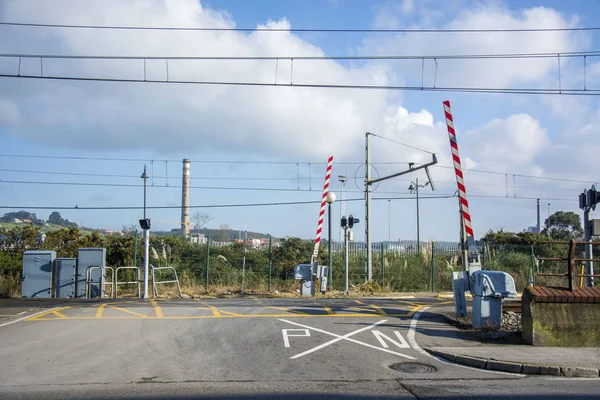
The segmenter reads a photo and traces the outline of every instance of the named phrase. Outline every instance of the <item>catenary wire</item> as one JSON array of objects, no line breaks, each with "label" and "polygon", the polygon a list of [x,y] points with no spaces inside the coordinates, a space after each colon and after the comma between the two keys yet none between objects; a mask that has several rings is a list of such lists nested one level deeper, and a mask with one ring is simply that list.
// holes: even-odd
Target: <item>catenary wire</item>
[{"label": "catenary wire", "polygon": [[0,25],[4,26],[27,27],[50,28],[89,29],[114,30],[141,30],[184,31],[207,32],[298,32],[349,33],[475,33],[514,32],[563,32],[586,31],[595,31],[600,30],[600,27],[571,27],[529,28],[495,29],[491,28],[475,29],[386,29],[360,28],[258,28],[236,27],[184,27],[162,26],[158,27],[144,26],[112,25],[78,24],[57,24],[13,21],[1,21]]},{"label": "catenary wire", "polygon": [[404,86],[382,85],[361,85],[339,84],[280,83],[258,82],[222,81],[165,80],[161,80],[122,78],[106,78],[51,76],[40,76],[12,74],[2,73],[0,78],[71,81],[127,83],[177,84],[227,86],[252,87],[272,87],[328,89],[335,89],[409,91],[434,92],[470,93],[491,94],[539,95],[574,96],[600,96],[600,89],[576,89],[564,88],[560,89],[550,88],[527,88],[513,89],[507,88],[443,87]]}]

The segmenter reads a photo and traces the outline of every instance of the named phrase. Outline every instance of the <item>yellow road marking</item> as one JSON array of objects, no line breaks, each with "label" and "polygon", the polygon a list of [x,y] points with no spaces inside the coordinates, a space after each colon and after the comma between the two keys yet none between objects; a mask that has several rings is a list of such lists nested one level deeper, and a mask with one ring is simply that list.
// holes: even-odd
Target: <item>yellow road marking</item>
[{"label": "yellow road marking", "polygon": [[53,310],[52,313],[53,314],[62,319],[66,319],[67,317],[63,314],[61,313],[57,310]]},{"label": "yellow road marking", "polygon": [[408,312],[407,317],[412,317],[413,314],[425,306],[421,305],[417,305],[419,306],[416,306]]},{"label": "yellow road marking", "polygon": [[[115,306],[110,305],[107,307],[112,308],[138,317],[145,318],[153,318],[146,315],[142,314],[123,308]],[[103,317],[105,319],[109,317]],[[73,318],[77,318],[75,317],[70,317]]]},{"label": "yellow road marking", "polygon": [[366,304],[358,300],[354,300],[355,302],[356,303],[361,305],[365,305]]},{"label": "yellow road marking", "polygon": [[[50,314],[53,314],[57,316],[62,319],[66,319],[67,317],[62,314],[59,315],[54,312],[56,312],[72,307],[70,306],[65,306],[54,310],[50,310],[46,312],[40,314],[33,317],[28,318],[26,321],[33,321],[46,316]],[[48,320],[55,320],[55,318],[45,318]]]},{"label": "yellow road marking", "polygon": [[150,303],[153,305],[156,316],[156,318],[163,318],[163,315],[161,307],[160,307],[154,299],[150,299]]},{"label": "yellow road marking", "polygon": [[269,306],[266,308],[270,308],[282,311],[287,311],[294,314],[301,315],[312,315],[301,311],[294,310],[284,307]]},{"label": "yellow road marking", "polygon": [[[213,315],[197,316],[166,316],[162,319],[213,319],[242,318],[280,318],[284,317],[288,318],[301,317],[382,317],[378,314],[352,314],[348,313],[348,314],[296,314],[254,314],[224,315],[217,316]],[[40,318],[30,319],[26,321],[38,320],[45,321],[72,320],[85,320],[96,319],[95,317],[89,316],[79,316],[79,317],[53,318]],[[103,317],[102,320],[115,319],[140,319],[140,317],[114,316],[109,317]],[[414,310],[407,314],[386,314],[390,317],[409,317],[418,310]],[[147,316],[143,316],[142,318],[149,319],[158,319],[156,318]]]},{"label": "yellow road marking", "polygon": [[347,309],[352,310],[356,310],[366,312],[368,312],[364,315],[379,315],[381,314],[376,314],[372,309],[357,307],[344,307]]},{"label": "yellow road marking", "polygon": [[210,306],[208,306],[210,310],[213,314],[214,317],[220,317],[221,315],[219,311],[216,307],[212,306],[208,305]]},{"label": "yellow road marking", "polygon": [[332,315],[334,314],[331,308],[329,307],[324,306],[323,308],[324,308],[327,313],[327,314]]},{"label": "yellow road marking", "polygon": [[107,305],[107,303],[105,303],[99,306],[95,316],[97,318],[102,318],[103,312],[105,308]]},{"label": "yellow road marking", "polygon": [[242,314],[234,313],[235,312],[222,311],[221,309],[220,313],[222,314],[231,315],[229,316],[234,316],[238,317],[243,315]]},{"label": "yellow road marking", "polygon": [[369,306],[376,310],[380,315],[387,316],[387,313],[382,309],[378,306],[373,304]]}]

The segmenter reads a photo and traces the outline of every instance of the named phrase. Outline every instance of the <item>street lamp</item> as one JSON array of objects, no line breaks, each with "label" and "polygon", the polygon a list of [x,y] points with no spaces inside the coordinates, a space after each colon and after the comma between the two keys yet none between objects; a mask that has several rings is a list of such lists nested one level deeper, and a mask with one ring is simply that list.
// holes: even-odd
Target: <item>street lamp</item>
[{"label": "street lamp", "polygon": [[388,244],[391,243],[391,202],[388,198]]},{"label": "street lamp", "polygon": [[326,199],[326,201],[328,204],[328,249],[329,261],[328,268],[329,266],[328,274],[329,288],[332,289],[332,229],[332,218],[331,209],[332,203],[334,203],[336,199],[336,196],[334,192],[328,192]]},{"label": "street lamp", "polygon": [[[338,180],[341,184],[341,196],[340,217],[340,221],[342,217],[344,214],[345,216],[345,209],[344,192],[344,188],[347,180],[347,176],[345,175],[338,175]],[[344,230],[342,229],[344,228],[340,229],[340,237],[339,239],[341,243],[342,241],[342,237]]]},{"label": "street lamp", "polygon": [[143,288],[143,299],[149,298],[148,289],[149,258],[149,238],[150,220],[146,218],[146,193],[147,181],[148,177],[145,164],[144,171],[140,178],[144,180],[143,215],[143,220],[140,220],[140,224],[143,231],[144,239],[144,265]]},{"label": "street lamp", "polygon": [[419,185],[418,180],[416,177],[415,182],[411,182],[411,183],[408,189],[409,190],[416,193],[417,209],[416,207],[417,221],[417,252],[420,253],[420,233],[419,210],[419,188],[423,188],[430,184],[430,181],[429,181],[423,185]]}]

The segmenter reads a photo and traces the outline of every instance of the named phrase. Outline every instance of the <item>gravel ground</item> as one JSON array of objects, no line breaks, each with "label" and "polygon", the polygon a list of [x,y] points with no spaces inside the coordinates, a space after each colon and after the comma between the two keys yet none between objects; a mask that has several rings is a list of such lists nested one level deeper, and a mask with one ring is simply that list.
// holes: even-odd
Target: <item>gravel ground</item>
[{"label": "gravel ground", "polygon": [[487,328],[482,329],[482,328],[477,329],[472,326],[470,312],[467,317],[457,317],[452,313],[443,314],[452,324],[469,333],[474,337],[485,342],[498,343],[506,343],[519,344],[524,342],[521,336],[522,331],[521,322],[521,314],[510,311],[504,311],[502,317],[502,323],[501,327],[497,329]]}]

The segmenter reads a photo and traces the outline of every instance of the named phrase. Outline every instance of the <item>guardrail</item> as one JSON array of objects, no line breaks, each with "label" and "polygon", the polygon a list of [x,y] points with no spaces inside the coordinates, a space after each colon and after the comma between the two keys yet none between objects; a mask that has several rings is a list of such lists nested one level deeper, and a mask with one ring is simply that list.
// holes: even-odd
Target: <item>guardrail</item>
[{"label": "guardrail", "polygon": [[[91,266],[86,269],[85,292],[85,297],[89,299],[91,294],[91,286],[94,284],[99,284],[100,298],[104,298],[104,289],[106,285],[111,285],[110,299],[114,297],[114,291],[115,287],[114,283],[115,273],[114,269],[112,267],[98,266]],[[100,277],[99,281],[92,281],[92,271],[99,268],[100,272]],[[109,282],[106,282],[105,276],[106,270],[111,270],[111,278]]]},{"label": "guardrail", "polygon": [[[133,266],[124,266],[122,267],[117,267],[115,271],[114,286],[115,288],[114,292],[115,294],[115,298],[119,297],[118,296],[118,286],[128,284],[137,284],[137,297],[140,298],[141,296],[141,283],[139,279],[139,267]],[[118,274],[120,270],[135,270],[135,281],[124,281],[122,282],[118,280],[119,275]]]},{"label": "guardrail", "polygon": [[[181,290],[180,285],[178,279],[177,273],[174,267],[155,267],[151,265],[150,264],[151,270],[152,282],[154,294],[155,297],[158,297],[157,284],[176,283],[178,289],[179,295],[181,298]],[[160,270],[172,270],[174,275],[174,280],[161,281],[157,281],[155,275],[155,271],[159,271]]]}]

